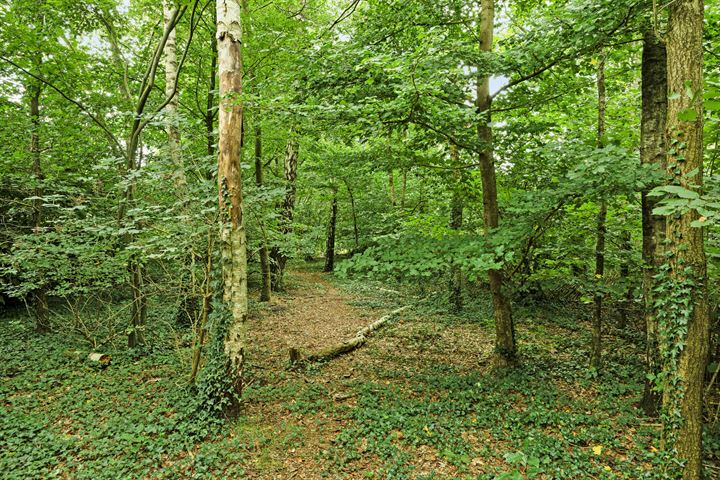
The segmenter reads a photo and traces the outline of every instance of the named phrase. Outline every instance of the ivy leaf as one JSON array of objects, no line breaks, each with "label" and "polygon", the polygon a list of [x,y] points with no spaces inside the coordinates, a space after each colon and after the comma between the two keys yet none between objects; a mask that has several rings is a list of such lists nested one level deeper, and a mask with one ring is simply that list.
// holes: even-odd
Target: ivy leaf
[{"label": "ivy leaf", "polygon": [[692,122],[696,120],[697,118],[697,112],[692,108],[688,108],[683,110],[678,113],[678,119],[682,121],[688,122]]}]

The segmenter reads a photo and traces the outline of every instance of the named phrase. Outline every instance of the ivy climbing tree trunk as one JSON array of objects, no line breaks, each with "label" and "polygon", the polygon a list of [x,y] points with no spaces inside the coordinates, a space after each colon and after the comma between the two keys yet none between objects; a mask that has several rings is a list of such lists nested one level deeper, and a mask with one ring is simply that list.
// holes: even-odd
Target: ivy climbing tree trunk
[{"label": "ivy climbing tree trunk", "polygon": [[217,0],[217,40],[220,87],[218,154],[218,183],[220,223],[221,263],[223,286],[223,300],[231,315],[228,325],[223,334],[227,374],[237,396],[241,396],[243,385],[243,373],[246,344],[246,321],[248,309],[247,294],[247,265],[246,236],[244,222],[241,165],[241,137],[243,121],[242,95],[241,10],[238,0]]},{"label": "ivy climbing tree trunk", "polygon": [[[660,362],[658,342],[658,325],[653,293],[658,283],[655,278],[663,261],[663,244],[665,236],[665,217],[652,214],[657,202],[656,197],[648,196],[648,190],[642,192],[642,238],[644,320],[646,331],[646,377],[641,405],[648,416],[657,416],[661,398],[655,380],[660,372]],[[641,163],[645,165],[656,165],[665,171],[666,163],[665,135],[667,107],[667,59],[665,46],[654,31],[648,29],[644,34],[642,60],[642,104],[640,150]]]},{"label": "ivy climbing tree trunk", "polygon": [[[29,87],[30,97],[30,115],[31,123],[30,146],[29,150],[32,158],[32,168],[35,183],[33,205],[33,230],[36,235],[41,235],[43,226],[43,199],[44,191],[43,187],[44,177],[42,165],[39,130],[40,126],[40,100],[42,89],[41,83],[31,78]],[[38,281],[38,285],[32,294],[35,313],[36,329],[39,333],[44,333],[50,330],[48,301],[47,296],[46,279],[41,277]]]},{"label": "ivy climbing tree trunk", "polygon": [[[483,116],[478,125],[477,130],[478,138],[482,148],[479,158],[482,179],[484,218],[486,233],[488,234],[499,226],[499,211],[497,201],[497,194],[496,175],[493,154],[493,143],[491,121],[491,98],[489,92],[489,73],[480,73],[478,78],[476,104],[477,112]],[[498,367],[507,367],[516,364],[516,353],[515,336],[511,305],[503,289],[503,274],[502,270],[495,269],[488,272],[491,293],[493,301],[496,337],[495,344],[494,364]],[[481,53],[493,51],[494,0],[481,0],[481,7],[479,27],[479,48]]]},{"label": "ivy climbing tree trunk", "polygon": [[[602,362],[602,313],[604,294],[605,246],[607,207],[607,199],[601,198],[596,226],[595,269],[594,279],[597,290],[594,295],[594,302],[592,332],[592,345],[590,361],[590,366],[600,370]],[[604,146],[606,98],[604,66],[606,61],[603,55],[598,64],[597,75],[598,119],[596,144],[598,149]]]},{"label": "ivy climbing tree trunk", "polygon": [[[663,357],[665,383],[663,393],[663,448],[668,451],[675,450],[678,458],[684,462],[682,476],[683,480],[700,480],[702,476],[702,413],[704,376],[709,348],[709,312],[707,298],[707,279],[703,229],[693,224],[700,218],[696,209],[666,217],[666,237],[668,265],[667,274],[671,287],[666,296],[658,299],[662,309],[658,313],[659,335]],[[678,0],[669,5],[668,31],[666,37],[668,77],[668,103],[666,133],[667,157],[667,171],[673,184],[697,193],[701,191],[703,183],[703,35],[704,6],[702,0]]]},{"label": "ivy climbing tree trunk", "polygon": [[[460,160],[459,151],[456,145],[451,144],[450,149],[451,163],[454,167],[453,172],[452,194],[450,208],[450,228],[455,231],[459,231],[462,227],[463,221],[463,202],[462,193],[460,189],[462,178],[462,173],[460,167]],[[451,309],[455,312],[460,312],[463,308],[463,273],[461,267],[454,262],[450,269],[449,298]]]},{"label": "ivy climbing tree trunk", "polygon": [[325,259],[324,272],[332,272],[334,269],[335,247],[336,226],[338,205],[337,198],[337,187],[332,187],[332,196],[330,214],[328,222],[326,241]]},{"label": "ivy climbing tree trunk", "polygon": [[[293,127],[290,132],[290,135],[287,143],[284,161],[285,197],[281,208],[280,223],[280,231],[285,238],[285,242],[289,242],[293,229],[293,216],[296,192],[297,166],[299,150],[299,144],[297,136],[297,130]],[[283,249],[276,246],[272,248],[271,257],[271,267],[273,270],[272,280],[273,288],[276,292],[284,289],[284,277],[285,267],[288,259]]]},{"label": "ivy climbing tree trunk", "polygon": [[[262,281],[262,285],[260,297],[260,301],[267,302],[271,300],[271,277],[269,250],[267,244],[266,228],[264,222],[260,220],[260,228],[262,233],[261,246],[259,251]],[[255,167],[255,177],[257,189],[262,189],[264,184],[262,158],[262,129],[259,124],[255,126],[255,143],[254,147]]]}]

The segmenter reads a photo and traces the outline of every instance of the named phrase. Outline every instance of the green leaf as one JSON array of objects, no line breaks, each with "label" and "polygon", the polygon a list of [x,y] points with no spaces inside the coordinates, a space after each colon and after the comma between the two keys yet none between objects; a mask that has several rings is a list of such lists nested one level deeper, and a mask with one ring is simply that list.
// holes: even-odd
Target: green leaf
[{"label": "green leaf", "polygon": [[683,110],[678,113],[678,119],[682,121],[689,122],[694,122],[697,118],[697,112],[692,108],[688,108]]}]

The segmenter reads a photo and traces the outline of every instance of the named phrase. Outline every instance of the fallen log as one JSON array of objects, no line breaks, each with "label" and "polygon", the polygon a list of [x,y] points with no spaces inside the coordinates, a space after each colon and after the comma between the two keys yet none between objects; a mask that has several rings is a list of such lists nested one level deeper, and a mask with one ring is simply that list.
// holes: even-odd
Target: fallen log
[{"label": "fallen log", "polygon": [[394,317],[404,311],[412,307],[410,304],[399,308],[387,314],[358,331],[352,338],[332,347],[326,349],[318,353],[309,355],[304,357],[297,348],[290,348],[289,352],[290,356],[290,366],[296,366],[306,363],[319,362],[331,360],[337,357],[355,350],[359,348],[366,343],[368,336],[381,327]]}]

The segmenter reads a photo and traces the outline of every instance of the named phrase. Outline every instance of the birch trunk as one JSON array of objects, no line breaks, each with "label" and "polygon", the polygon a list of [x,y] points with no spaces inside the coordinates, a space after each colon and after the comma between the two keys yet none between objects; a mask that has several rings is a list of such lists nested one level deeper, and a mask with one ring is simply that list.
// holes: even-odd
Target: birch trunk
[{"label": "birch trunk", "polygon": [[217,41],[220,89],[218,156],[218,183],[220,218],[221,263],[223,283],[223,300],[231,313],[231,322],[225,333],[224,344],[227,372],[238,396],[242,394],[246,335],[246,322],[248,309],[247,296],[247,266],[246,235],[244,226],[241,165],[241,138],[243,119],[242,101],[241,8],[237,0],[217,0]]},{"label": "birch trunk", "polygon": [[187,184],[181,152],[180,133],[178,122],[178,96],[175,88],[178,75],[178,67],[176,49],[176,31],[173,20],[173,9],[166,0],[163,3],[164,24],[166,29],[170,29],[164,48],[165,64],[165,96],[170,99],[165,108],[166,120],[165,129],[167,134],[169,153],[174,168],[173,177],[176,192],[183,202],[187,202]]}]

